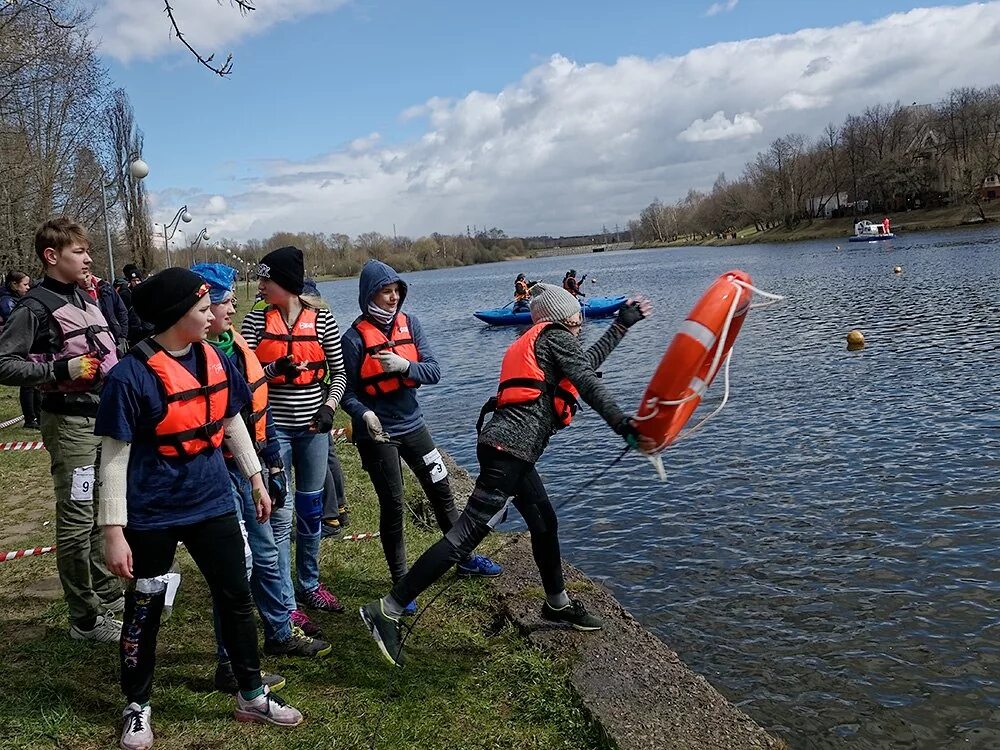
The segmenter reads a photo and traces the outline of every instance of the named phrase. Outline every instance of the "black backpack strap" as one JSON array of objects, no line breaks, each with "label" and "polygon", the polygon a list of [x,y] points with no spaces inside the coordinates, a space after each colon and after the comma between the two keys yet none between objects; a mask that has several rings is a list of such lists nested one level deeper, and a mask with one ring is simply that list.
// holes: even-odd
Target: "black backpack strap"
[{"label": "black backpack strap", "polygon": [[489,398],[482,407],[480,413],[476,426],[476,430],[477,434],[481,433],[485,420],[487,415],[496,411],[497,410],[498,402],[497,397],[494,396]]}]

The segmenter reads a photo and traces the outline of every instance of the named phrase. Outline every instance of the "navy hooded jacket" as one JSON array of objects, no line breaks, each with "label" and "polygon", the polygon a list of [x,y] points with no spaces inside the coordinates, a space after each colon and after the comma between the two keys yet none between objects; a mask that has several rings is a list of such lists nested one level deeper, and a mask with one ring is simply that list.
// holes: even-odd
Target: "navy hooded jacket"
[{"label": "navy hooded jacket", "polygon": [[[362,338],[353,324],[342,336],[341,344],[347,377],[347,388],[340,405],[352,418],[354,434],[362,439],[369,435],[362,419],[365,412],[372,411],[378,416],[384,430],[391,436],[396,437],[414,432],[425,425],[414,388],[402,388],[389,394],[369,397],[360,386],[360,370],[363,353]],[[358,303],[362,314],[355,322],[365,319],[383,330],[387,336],[393,322],[384,327],[367,315],[368,306],[376,292],[383,287],[397,281],[400,285],[400,296],[397,311],[401,309],[405,300],[407,287],[393,268],[376,260],[371,260],[365,264],[360,275]],[[440,379],[440,367],[433,354],[419,322],[412,314],[407,313],[410,332],[419,353],[420,361],[410,364],[406,377],[420,384],[436,384]]]}]

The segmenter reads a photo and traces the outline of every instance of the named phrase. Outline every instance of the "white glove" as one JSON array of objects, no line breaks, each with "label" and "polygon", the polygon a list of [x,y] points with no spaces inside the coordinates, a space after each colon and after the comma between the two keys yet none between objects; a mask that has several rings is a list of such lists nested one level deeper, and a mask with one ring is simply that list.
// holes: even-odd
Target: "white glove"
[{"label": "white glove", "polygon": [[375,355],[382,365],[384,372],[405,374],[408,372],[410,361],[392,352],[385,351]]},{"label": "white glove", "polygon": [[375,442],[384,443],[389,441],[389,436],[384,430],[378,417],[374,412],[369,410],[363,414],[363,420],[370,436]]}]

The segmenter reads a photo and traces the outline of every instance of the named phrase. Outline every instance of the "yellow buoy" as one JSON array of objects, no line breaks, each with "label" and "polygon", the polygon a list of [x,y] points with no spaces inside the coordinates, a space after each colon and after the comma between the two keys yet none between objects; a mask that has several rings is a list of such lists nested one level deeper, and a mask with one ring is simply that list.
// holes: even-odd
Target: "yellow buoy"
[{"label": "yellow buoy", "polygon": [[897,265],[893,269],[896,274],[902,273],[902,267]]},{"label": "yellow buoy", "polygon": [[849,332],[847,336],[847,345],[848,351],[855,351],[864,348],[865,344],[864,336],[860,330],[854,329]]}]

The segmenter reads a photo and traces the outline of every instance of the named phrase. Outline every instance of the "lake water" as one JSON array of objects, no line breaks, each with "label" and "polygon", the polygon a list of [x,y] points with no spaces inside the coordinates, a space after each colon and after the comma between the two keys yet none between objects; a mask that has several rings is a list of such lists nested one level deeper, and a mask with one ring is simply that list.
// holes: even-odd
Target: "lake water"
[{"label": "lake water", "polygon": [[[622,442],[588,409],[553,441],[539,467],[560,513],[564,556],[611,589],[632,613],[747,713],[798,748],[995,748],[1000,746],[1000,584],[997,572],[1000,531],[1000,420],[997,409],[997,371],[1000,360],[1000,230],[918,234],[872,245],[825,241],[777,245],[619,252],[533,260],[409,274],[407,309],[420,317],[444,370],[441,385],[421,389],[421,400],[438,442],[475,473],[475,423],[481,403],[494,391],[500,358],[518,331],[484,326],[470,312],[508,302],[517,271],[558,284],[567,268],[591,274],[584,286],[590,294],[644,293],[654,301],[655,317],[636,326],[604,366],[605,381],[629,412],[636,408],[647,381],[685,314],[716,275],[735,267],[749,271],[758,287],[787,297],[775,307],[751,311],[733,353],[731,403],[699,436],[664,453],[669,480],[661,484],[646,461],[631,454],[597,483],[587,485],[618,454]],[[356,280],[321,285],[342,326],[358,315]],[[865,332],[867,349],[847,353],[844,336],[853,327]],[[587,323],[585,340],[594,341],[609,323]],[[718,381],[705,401],[710,406],[721,398]]]}]

